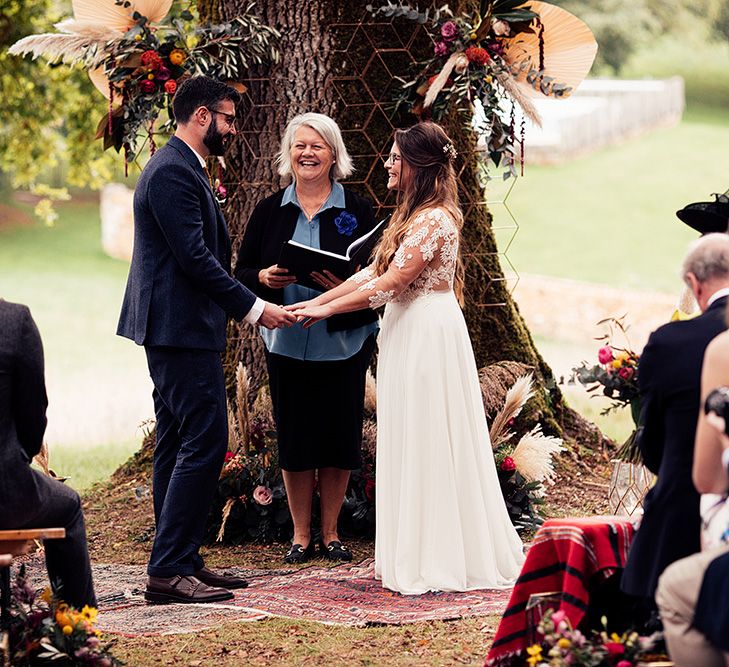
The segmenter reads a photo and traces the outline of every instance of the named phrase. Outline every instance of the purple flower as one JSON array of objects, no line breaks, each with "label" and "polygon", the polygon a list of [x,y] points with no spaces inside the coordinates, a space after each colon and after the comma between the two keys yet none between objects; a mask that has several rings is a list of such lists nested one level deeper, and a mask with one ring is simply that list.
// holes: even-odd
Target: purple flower
[{"label": "purple flower", "polygon": [[448,46],[444,41],[440,41],[435,44],[434,48],[434,52],[435,56],[440,57],[445,56],[448,52]]},{"label": "purple flower", "polygon": [[337,230],[340,235],[351,236],[354,230],[357,228],[358,224],[356,217],[352,214],[346,211],[342,211],[334,221]]},{"label": "purple flower", "polygon": [[453,21],[446,21],[441,27],[441,37],[448,42],[453,41],[458,35],[458,29],[456,25]]}]

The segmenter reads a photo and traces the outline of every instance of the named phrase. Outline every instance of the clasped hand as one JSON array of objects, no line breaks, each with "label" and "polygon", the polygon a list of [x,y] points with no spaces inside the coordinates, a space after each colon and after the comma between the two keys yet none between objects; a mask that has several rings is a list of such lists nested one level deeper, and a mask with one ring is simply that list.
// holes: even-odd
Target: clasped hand
[{"label": "clasped hand", "polygon": [[310,300],[289,305],[284,308],[295,317],[297,322],[303,322],[303,327],[308,328],[320,321],[329,317],[333,314],[333,310],[331,306],[327,304],[321,305],[317,304],[315,300]]}]

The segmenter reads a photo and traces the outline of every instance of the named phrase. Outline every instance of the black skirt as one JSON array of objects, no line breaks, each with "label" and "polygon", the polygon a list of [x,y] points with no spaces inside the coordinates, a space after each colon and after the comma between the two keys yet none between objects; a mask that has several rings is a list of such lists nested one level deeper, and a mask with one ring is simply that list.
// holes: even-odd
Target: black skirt
[{"label": "black skirt", "polygon": [[296,472],[329,467],[351,470],[359,469],[361,462],[361,449],[366,372],[375,346],[375,334],[367,338],[359,352],[347,359],[335,361],[305,361],[267,352],[266,356],[271,394],[277,433],[280,467],[285,471]]}]

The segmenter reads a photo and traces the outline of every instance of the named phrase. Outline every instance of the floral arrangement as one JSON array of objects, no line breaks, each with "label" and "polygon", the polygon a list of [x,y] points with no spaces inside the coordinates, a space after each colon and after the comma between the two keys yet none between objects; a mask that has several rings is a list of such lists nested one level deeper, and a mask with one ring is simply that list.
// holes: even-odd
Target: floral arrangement
[{"label": "floral arrangement", "polygon": [[572,628],[564,612],[548,610],[537,627],[542,638],[541,642],[533,644],[526,649],[526,664],[533,667],[635,667],[639,662],[652,657],[649,653],[658,643],[660,635],[642,637],[636,632],[631,631],[620,634],[607,632],[607,619],[602,619],[604,629],[587,636],[577,629]]},{"label": "floral arrangement", "polygon": [[[98,126],[97,137],[103,139],[105,149],[113,147],[118,151],[124,150],[126,160],[134,160],[143,146],[142,137],[148,137],[151,153],[155,150],[154,135],[158,132],[169,132],[175,126],[170,103],[178,85],[186,77],[200,73],[219,80],[236,81],[250,65],[278,61],[280,56],[273,43],[280,34],[249,13],[254,5],[249,5],[243,14],[226,23],[214,25],[198,25],[193,5],[173,17],[153,16],[154,21],[136,9],[144,4],[127,0],[113,0],[113,5],[127,15],[122,28],[101,26],[103,12],[112,0],[99,2],[100,17],[86,16],[56,24],[61,33],[26,37],[12,46],[9,53],[42,55],[52,62],[81,63],[88,68],[93,82],[108,98],[108,113]],[[153,127],[159,115],[165,111],[167,118],[157,131]],[[157,10],[161,3],[144,3]]]},{"label": "floral arrangement", "polygon": [[[600,412],[604,416],[613,411],[629,406],[634,424],[637,430],[640,418],[640,401],[638,380],[639,368],[639,356],[632,348],[627,336],[628,327],[624,322],[624,317],[602,319],[597,326],[608,324],[608,333],[595,339],[603,343],[597,353],[597,364],[589,364],[583,361],[581,365],[572,369],[572,382],[576,381],[585,386],[588,392],[594,394],[600,393],[610,399],[610,404]],[[620,458],[633,462],[640,462],[640,453],[635,441],[635,430],[617,454]],[[625,342],[622,347],[614,343],[617,332]]]},{"label": "floral arrangement", "polygon": [[[540,125],[539,113],[517,82],[519,74],[526,74],[525,81],[541,94],[558,98],[568,95],[573,88],[545,74],[543,27],[537,9],[524,0],[481,0],[478,13],[455,16],[447,6],[422,12],[403,2],[394,3],[388,0],[387,4],[378,8],[368,7],[374,15],[381,14],[388,18],[401,18],[429,26],[428,31],[433,43],[433,56],[417,64],[417,73],[408,80],[402,80],[402,86],[395,103],[418,116],[425,116],[437,121],[447,116],[454,107],[463,112],[465,124],[486,138],[486,153],[496,167],[505,165],[504,178],[516,175],[515,165],[518,151],[523,166],[524,156],[524,120],[522,115],[519,139],[516,130],[515,107],[519,107],[525,116]],[[510,46],[519,44],[527,34],[537,35],[539,47],[536,61],[522,53],[517,57],[509,52]],[[483,113],[474,115],[477,105]]]},{"label": "floral arrangement", "polygon": [[543,522],[537,511],[543,499],[545,485],[553,482],[555,472],[552,457],[564,449],[562,439],[544,435],[539,424],[526,433],[514,444],[516,437],[513,431],[518,415],[533,393],[533,375],[529,374],[518,379],[506,394],[504,405],[491,423],[490,438],[494,453],[501,489],[512,523],[519,529],[535,529]]},{"label": "floral arrangement", "polygon": [[18,666],[48,664],[94,667],[110,667],[123,664],[109,652],[114,642],[102,643],[99,631],[94,629],[97,618],[97,609],[87,606],[79,611],[56,599],[47,588],[39,597],[36,592],[26,581],[25,569],[22,565],[11,590],[10,621],[8,631],[10,664]]}]

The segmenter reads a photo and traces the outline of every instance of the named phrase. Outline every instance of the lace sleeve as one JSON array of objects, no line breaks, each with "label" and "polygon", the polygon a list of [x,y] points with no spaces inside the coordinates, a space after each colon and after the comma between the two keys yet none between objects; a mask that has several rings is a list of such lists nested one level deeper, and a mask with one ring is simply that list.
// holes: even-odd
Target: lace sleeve
[{"label": "lace sleeve", "polygon": [[[450,217],[439,208],[422,213],[415,218],[396,253],[387,271],[381,276],[375,276],[369,267],[358,274],[357,282],[363,282],[357,289],[366,294],[371,308],[378,308],[397,297],[433,262],[444,265],[454,251],[457,252],[458,232]],[[370,270],[368,276],[361,275]]]},{"label": "lace sleeve", "polygon": [[357,284],[360,284],[369,280],[374,276],[374,269],[370,266],[368,266],[356,273],[351,276],[346,280],[349,282],[353,282]]}]

